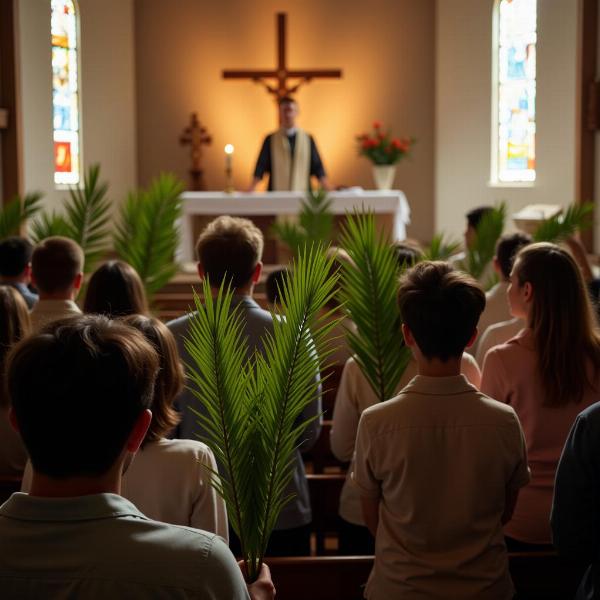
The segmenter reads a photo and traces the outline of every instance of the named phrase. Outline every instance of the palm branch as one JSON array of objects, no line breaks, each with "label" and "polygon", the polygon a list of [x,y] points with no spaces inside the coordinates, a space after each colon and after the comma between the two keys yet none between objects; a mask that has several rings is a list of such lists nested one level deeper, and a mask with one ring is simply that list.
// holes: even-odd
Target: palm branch
[{"label": "palm branch", "polygon": [[347,339],[359,366],[380,401],[384,401],[394,396],[401,378],[411,358],[410,350],[405,346],[401,331],[401,322],[397,299],[399,270],[393,249],[388,239],[376,232],[374,214],[361,214],[347,215],[347,220],[342,232],[341,245],[348,252],[354,264],[343,263],[341,280],[342,284],[341,297],[349,318],[356,324],[357,332],[347,331]]},{"label": "palm branch", "polygon": [[255,580],[259,572],[268,540],[282,507],[291,499],[284,493],[293,473],[295,449],[309,421],[301,420],[301,414],[318,392],[318,356],[326,356],[328,352],[325,340],[333,324],[325,324],[319,312],[331,296],[335,280],[326,278],[331,264],[319,251],[301,252],[291,277],[283,284],[282,317],[274,317],[272,334],[264,340],[264,355],[256,353],[251,361],[247,360],[247,343],[243,337],[240,312],[231,309],[231,291],[224,292],[223,285],[214,299],[208,281],[203,283],[204,303],[195,297],[196,311],[190,318],[190,334],[185,343],[192,361],[190,368],[193,392],[204,409],[195,411],[207,441],[224,469],[219,479],[213,472],[212,484],[225,500],[233,527],[240,539],[249,581]]},{"label": "palm branch", "polygon": [[173,259],[179,242],[179,233],[177,223],[181,216],[181,195],[184,185],[172,174],[161,174],[158,178],[152,181],[148,189],[132,193],[121,207],[120,218],[114,237],[115,251],[120,258],[133,266],[139,274],[145,286],[147,294],[150,298],[169,281],[177,271],[177,265]]},{"label": "palm branch", "polygon": [[74,186],[69,189],[69,197],[64,206],[65,213],[64,220],[68,227],[67,236],[77,242],[84,252],[84,272],[91,272],[98,261],[107,249],[106,244],[108,233],[108,225],[110,218],[110,203],[106,196],[108,189],[108,183],[99,181],[100,171],[100,166],[96,164],[89,167],[84,177],[84,188]]},{"label": "palm branch", "polygon": [[33,243],[36,244],[48,237],[57,236],[69,237],[71,230],[64,217],[54,211],[40,214],[37,218],[32,221],[30,229],[30,236]]},{"label": "palm branch", "polygon": [[581,204],[571,204],[563,214],[556,215],[541,223],[533,234],[533,240],[536,242],[558,242],[568,237],[570,237],[578,231],[584,230],[588,228],[592,225],[592,215],[594,208],[593,203],[585,203]]},{"label": "palm branch", "polygon": [[40,192],[27,193],[23,198],[17,195],[10,200],[0,211],[0,239],[19,234],[22,226],[24,222],[34,216],[41,208],[40,203],[43,195]]},{"label": "palm branch", "polygon": [[451,239],[447,240],[444,233],[440,233],[433,236],[430,244],[424,250],[422,260],[434,261],[438,260],[445,261],[453,255],[457,253],[460,247],[460,242]]},{"label": "palm branch", "polygon": [[480,279],[488,265],[492,260],[495,254],[496,243],[502,234],[504,228],[506,213],[506,207],[505,203],[501,203],[484,214],[476,229],[476,233],[473,246],[467,249],[467,255],[464,267],[466,271],[476,279]]}]

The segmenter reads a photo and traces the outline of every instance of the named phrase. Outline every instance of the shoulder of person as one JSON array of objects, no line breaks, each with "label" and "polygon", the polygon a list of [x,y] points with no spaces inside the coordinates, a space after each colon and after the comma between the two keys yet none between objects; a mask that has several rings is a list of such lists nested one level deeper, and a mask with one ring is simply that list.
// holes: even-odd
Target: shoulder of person
[{"label": "shoulder of person", "polygon": [[186,314],[182,316],[167,322],[166,324],[167,328],[173,332],[173,333],[177,333],[186,330],[189,326],[190,318],[191,314]]}]

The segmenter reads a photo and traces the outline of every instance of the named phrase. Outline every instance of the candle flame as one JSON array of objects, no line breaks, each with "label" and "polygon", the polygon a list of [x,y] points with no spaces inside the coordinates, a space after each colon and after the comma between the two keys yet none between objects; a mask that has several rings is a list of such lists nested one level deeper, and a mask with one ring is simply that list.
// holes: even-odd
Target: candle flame
[{"label": "candle flame", "polygon": [[231,144],[226,144],[224,148],[225,153],[228,154],[233,154],[234,150],[234,146]]}]

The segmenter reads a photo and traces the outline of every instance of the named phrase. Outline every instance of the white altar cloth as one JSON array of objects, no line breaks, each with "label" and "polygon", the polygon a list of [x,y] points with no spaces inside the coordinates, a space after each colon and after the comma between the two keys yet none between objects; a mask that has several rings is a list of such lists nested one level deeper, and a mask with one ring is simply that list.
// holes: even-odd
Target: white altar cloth
[{"label": "white altar cloth", "polygon": [[[186,192],[182,195],[183,212],[180,224],[181,234],[177,260],[184,262],[194,261],[194,247],[192,219],[194,215],[216,216],[223,215],[245,216],[249,218],[260,215],[296,215],[300,209],[300,203],[306,196],[301,192],[266,192],[252,193],[236,192],[232,193],[218,192]],[[376,214],[386,214],[393,216],[393,228],[392,235],[395,240],[402,240],[406,238],[406,225],[410,223],[410,209],[404,193],[398,190],[380,191],[350,189],[341,191],[330,192],[328,196],[332,201],[330,209],[334,215],[342,215],[355,210],[369,210]]]}]

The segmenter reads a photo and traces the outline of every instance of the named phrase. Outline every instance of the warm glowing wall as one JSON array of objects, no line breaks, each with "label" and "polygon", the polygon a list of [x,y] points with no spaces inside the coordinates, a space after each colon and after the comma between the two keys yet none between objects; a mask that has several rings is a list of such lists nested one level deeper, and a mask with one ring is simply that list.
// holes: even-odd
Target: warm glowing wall
[{"label": "warm glowing wall", "polygon": [[139,0],[135,3],[138,149],[138,171],[141,184],[162,170],[172,170],[187,181],[188,150],[178,145],[178,137],[194,110],[213,135],[213,145],[205,149],[205,176],[209,190],[223,187],[223,146],[231,142],[236,148],[234,159],[235,185],[241,189],[248,185],[262,138],[276,124],[274,104],[263,89],[253,83],[221,80],[222,68],[274,68],[275,59],[275,12],[288,12],[288,56],[291,67],[343,68],[344,79],[315,81],[300,91],[297,97],[301,105],[301,125],[315,135],[332,183],[373,187],[369,163],[356,155],[354,135],[369,127],[372,119],[381,119],[399,135],[414,135],[418,140],[413,159],[400,165],[395,185],[405,191],[414,214],[409,234],[420,239],[429,239],[433,230],[435,0],[278,0],[219,0]]}]

